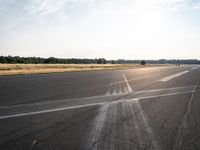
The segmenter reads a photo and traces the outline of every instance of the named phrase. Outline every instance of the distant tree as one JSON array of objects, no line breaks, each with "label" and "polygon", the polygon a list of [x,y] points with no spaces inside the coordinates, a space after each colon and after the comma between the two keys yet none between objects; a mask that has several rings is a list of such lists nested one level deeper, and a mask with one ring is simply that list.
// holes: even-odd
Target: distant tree
[{"label": "distant tree", "polygon": [[5,57],[4,56],[0,56],[0,63],[8,63]]},{"label": "distant tree", "polygon": [[44,62],[44,63],[51,64],[56,64],[57,60],[56,62],[56,58],[52,57],[47,58]]},{"label": "distant tree", "polygon": [[102,64],[106,64],[107,63],[106,59],[102,58]]},{"label": "distant tree", "polygon": [[95,59],[96,63],[99,64],[106,64],[107,63],[106,59],[102,58],[98,58],[100,59]]},{"label": "distant tree", "polygon": [[113,64],[115,64],[115,61],[113,60],[110,62]]},{"label": "distant tree", "polygon": [[146,65],[146,63],[143,59],[140,63],[142,65]]}]

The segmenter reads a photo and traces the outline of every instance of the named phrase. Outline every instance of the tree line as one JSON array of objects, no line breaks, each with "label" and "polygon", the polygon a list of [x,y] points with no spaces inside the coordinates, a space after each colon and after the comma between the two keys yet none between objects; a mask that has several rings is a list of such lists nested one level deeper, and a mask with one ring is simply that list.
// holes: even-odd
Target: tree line
[{"label": "tree line", "polygon": [[181,60],[174,59],[168,60],[164,59],[156,60],[127,60],[123,59],[113,60],[107,60],[104,58],[98,58],[90,59],[84,58],[86,59],[72,58],[67,58],[69,59],[51,57],[47,58],[35,57],[29,57],[11,56],[0,56],[0,63],[9,64],[145,64],[143,63],[152,64],[200,64],[200,60],[194,59],[189,59]]},{"label": "tree line", "polygon": [[0,63],[15,64],[105,64],[107,63],[106,59],[102,58],[88,59],[83,59],[73,58],[67,59],[51,57],[47,58],[35,57],[27,57],[11,56],[0,56]]}]

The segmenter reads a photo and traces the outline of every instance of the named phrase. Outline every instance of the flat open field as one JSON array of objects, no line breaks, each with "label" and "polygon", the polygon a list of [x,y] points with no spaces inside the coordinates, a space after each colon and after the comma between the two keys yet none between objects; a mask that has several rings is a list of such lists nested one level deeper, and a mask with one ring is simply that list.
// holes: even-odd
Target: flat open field
[{"label": "flat open field", "polygon": [[0,75],[8,75],[27,74],[32,74],[47,73],[66,72],[71,72],[90,71],[107,70],[122,69],[130,69],[146,67],[150,67],[167,66],[165,65],[154,65],[150,64],[143,66],[139,64],[0,64]]}]

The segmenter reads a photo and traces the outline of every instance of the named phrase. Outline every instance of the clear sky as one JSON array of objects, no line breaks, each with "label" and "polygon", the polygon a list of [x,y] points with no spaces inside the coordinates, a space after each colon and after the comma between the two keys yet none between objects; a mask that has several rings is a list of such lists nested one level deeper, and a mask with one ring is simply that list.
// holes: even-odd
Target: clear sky
[{"label": "clear sky", "polygon": [[70,57],[81,58],[88,58],[103,57],[109,59],[117,59],[121,58],[128,59],[158,59],[162,58],[171,59],[188,59],[195,58],[200,59],[200,0],[0,0],[0,55],[7,55],[30,56],[72,58]]}]

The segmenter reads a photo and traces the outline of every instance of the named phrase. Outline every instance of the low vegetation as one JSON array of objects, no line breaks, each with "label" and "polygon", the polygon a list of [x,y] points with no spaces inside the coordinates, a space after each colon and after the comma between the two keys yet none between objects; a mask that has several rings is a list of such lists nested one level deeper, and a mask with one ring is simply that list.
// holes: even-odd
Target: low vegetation
[{"label": "low vegetation", "polygon": [[[86,59],[72,58],[59,58],[51,57],[47,58],[35,57],[28,57],[10,56],[0,56],[0,63],[7,64],[137,64],[141,63],[141,60],[126,60],[122,59],[114,60],[107,60],[104,58],[98,58],[92,59],[84,58]],[[179,60],[173,59],[169,60],[162,59],[158,60],[146,60],[144,61],[148,64],[200,64],[200,60],[194,59]]]},{"label": "low vegetation", "polygon": [[139,64],[0,64],[0,75],[10,75],[25,74],[29,74],[48,73],[65,72],[69,72],[88,71],[109,70],[118,69],[129,69],[145,67],[149,67],[164,66],[162,65],[152,65],[148,64],[144,66],[143,64],[143,66]]}]

